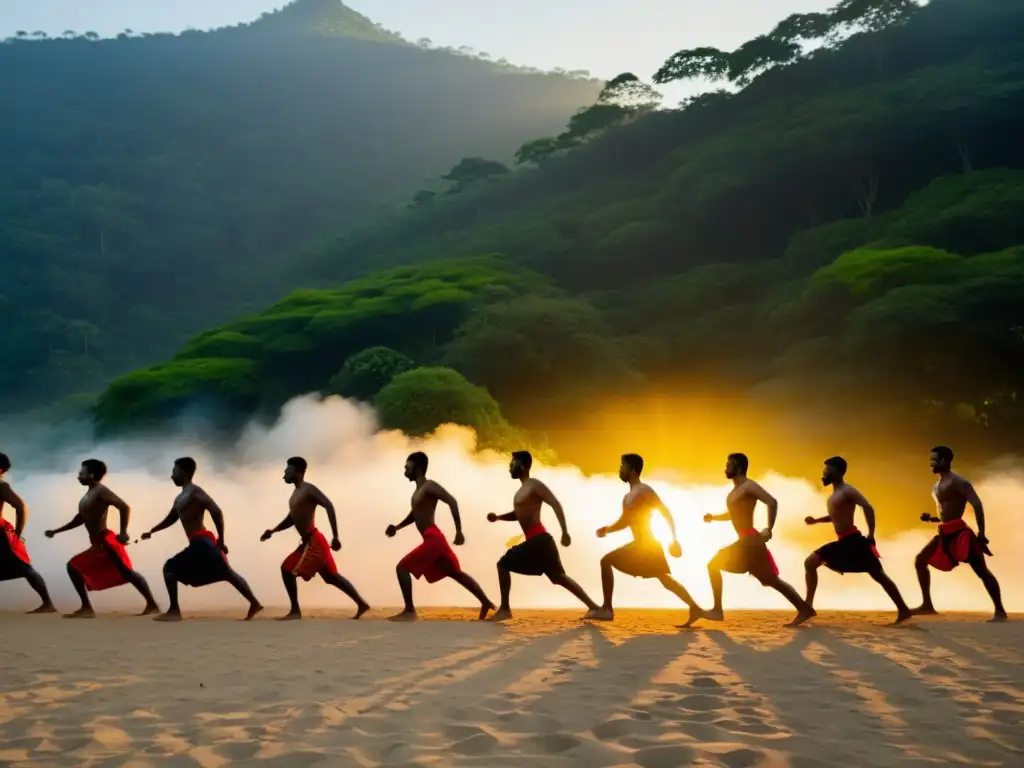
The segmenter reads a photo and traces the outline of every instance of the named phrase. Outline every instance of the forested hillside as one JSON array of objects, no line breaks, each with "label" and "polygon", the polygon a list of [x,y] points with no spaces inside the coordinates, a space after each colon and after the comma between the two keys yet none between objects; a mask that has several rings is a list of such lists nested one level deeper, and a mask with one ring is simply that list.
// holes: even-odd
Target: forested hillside
[{"label": "forested hillside", "polygon": [[591,80],[535,72],[411,44],[333,0],[300,0],[253,23],[207,33],[124,35],[108,41],[82,30],[51,41],[28,30],[0,45],[0,264],[5,276],[0,292],[0,385],[4,409],[16,410],[72,393],[96,391],[114,375],[165,357],[203,328],[265,304],[306,283],[304,246],[322,235],[340,233],[402,205],[425,180],[441,176],[465,156],[485,155],[509,160],[522,141],[562,125],[577,108],[592,103],[601,85]]},{"label": "forested hillside", "polygon": [[[477,183],[465,175],[458,194],[420,198],[407,214],[319,248],[310,284],[400,264],[418,264],[331,290],[298,292],[272,309],[197,337],[168,363],[121,379],[99,401],[95,414],[106,429],[148,424],[199,400],[239,414],[273,410],[292,394],[319,389],[394,404],[396,387],[409,403],[433,399],[443,420],[462,387],[487,389],[511,423],[538,430],[553,423],[582,435],[596,408],[611,398],[688,393],[762,409],[822,446],[851,445],[878,453],[940,439],[988,456],[1020,446],[1024,376],[1024,88],[1024,5],[1008,0],[937,0],[920,9],[914,2],[841,0],[831,13],[792,17],[736,51],[684,50],[665,63],[656,80],[702,75],[732,84],[671,111],[635,112],[581,138],[572,127],[519,153],[525,172]],[[438,366],[457,371],[459,379],[437,377]],[[685,438],[715,439],[706,428]],[[630,418],[634,431],[655,428]]]}]

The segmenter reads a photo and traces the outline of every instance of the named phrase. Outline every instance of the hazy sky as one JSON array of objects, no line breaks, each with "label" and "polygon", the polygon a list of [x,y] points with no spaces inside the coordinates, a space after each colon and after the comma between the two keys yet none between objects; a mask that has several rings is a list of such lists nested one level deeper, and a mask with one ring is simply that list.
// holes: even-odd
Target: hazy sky
[{"label": "hazy sky", "polygon": [[[708,44],[728,49],[770,28],[789,13],[822,10],[834,4],[835,0],[589,0],[585,3],[565,0],[353,0],[346,4],[412,40],[427,36],[439,45],[468,46],[515,63],[547,68],[585,69],[606,78],[628,70],[647,80],[668,56],[682,48]],[[187,27],[208,28],[246,21],[285,4],[282,0],[0,0],[0,38],[11,36],[18,30],[42,30],[55,35],[69,29],[81,32],[92,30],[107,36],[129,28],[138,31],[179,31]]]}]

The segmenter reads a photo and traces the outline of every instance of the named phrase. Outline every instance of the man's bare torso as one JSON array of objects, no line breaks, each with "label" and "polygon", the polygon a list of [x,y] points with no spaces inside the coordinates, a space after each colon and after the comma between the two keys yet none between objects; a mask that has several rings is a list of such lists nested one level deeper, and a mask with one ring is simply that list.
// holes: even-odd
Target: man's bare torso
[{"label": "man's bare torso", "polygon": [[537,490],[537,482],[530,477],[516,492],[513,499],[513,508],[518,522],[525,533],[532,527],[540,523],[541,519],[541,510],[543,501]]},{"label": "man's bare torso", "polygon": [[316,486],[309,483],[304,482],[296,487],[289,499],[289,514],[296,530],[303,536],[307,534],[313,529],[315,522],[315,512],[319,502],[320,493]]},{"label": "man's bare torso", "polygon": [[416,527],[421,534],[427,529],[435,525],[435,514],[439,496],[439,488],[435,482],[430,480],[426,480],[415,489],[411,498],[411,509]]},{"label": "man's bare torso", "polygon": [[967,482],[965,479],[954,473],[949,473],[938,481],[933,488],[933,494],[941,521],[946,522],[963,518],[968,500],[958,486]]},{"label": "man's bare torso", "polygon": [[198,486],[194,484],[189,484],[184,487],[174,501],[173,508],[177,514],[186,534],[190,538],[200,531],[205,529],[204,520],[207,507],[207,497],[204,491]]},{"label": "man's bare torso", "polygon": [[854,527],[856,509],[857,505],[853,498],[854,488],[848,485],[844,485],[834,490],[827,502],[827,510],[837,534],[842,534]]},{"label": "man's bare torso", "polygon": [[86,492],[79,504],[79,514],[90,537],[99,537],[108,529],[107,520],[110,503],[105,485],[97,484]]},{"label": "man's bare torso", "polygon": [[655,539],[651,527],[651,517],[654,507],[656,496],[653,490],[646,483],[638,483],[629,490],[623,499],[623,515],[636,541],[649,541]]},{"label": "man's bare torso", "polygon": [[758,500],[751,492],[754,486],[754,481],[747,479],[731,491],[727,496],[726,503],[732,525],[738,534],[753,528],[754,511]]}]

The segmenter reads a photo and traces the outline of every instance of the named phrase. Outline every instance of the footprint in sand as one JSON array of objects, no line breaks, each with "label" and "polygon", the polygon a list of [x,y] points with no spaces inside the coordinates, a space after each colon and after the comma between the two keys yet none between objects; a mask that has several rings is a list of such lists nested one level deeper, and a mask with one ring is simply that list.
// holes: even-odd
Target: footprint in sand
[{"label": "footprint in sand", "polygon": [[581,744],[580,740],[573,736],[563,733],[554,733],[531,737],[527,741],[545,754],[556,754],[568,751],[577,747]]},{"label": "footprint in sand", "polygon": [[635,763],[645,768],[677,768],[691,764],[696,756],[696,752],[693,748],[686,746],[658,746],[638,750],[633,757]]}]

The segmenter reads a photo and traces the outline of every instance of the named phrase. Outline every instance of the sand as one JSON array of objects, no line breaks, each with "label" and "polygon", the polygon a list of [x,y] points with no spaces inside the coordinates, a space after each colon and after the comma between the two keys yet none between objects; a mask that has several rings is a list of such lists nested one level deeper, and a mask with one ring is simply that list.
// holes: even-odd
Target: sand
[{"label": "sand", "polygon": [[789,614],[733,612],[725,624],[692,631],[676,630],[681,612],[622,611],[613,625],[583,625],[575,612],[522,612],[506,627],[468,621],[468,611],[431,611],[417,624],[392,624],[377,610],[358,623],[319,611],[301,622],[281,623],[264,618],[248,624],[220,616],[164,625],[134,617],[106,615],[95,621],[72,622],[55,617],[1,616],[6,654],[0,694],[0,766],[52,766],[510,766],[775,767],[947,765],[1024,766],[1024,621],[989,626],[982,616],[950,616],[916,621],[906,629],[882,626],[892,617],[880,614],[823,614],[812,628],[781,629]]}]

